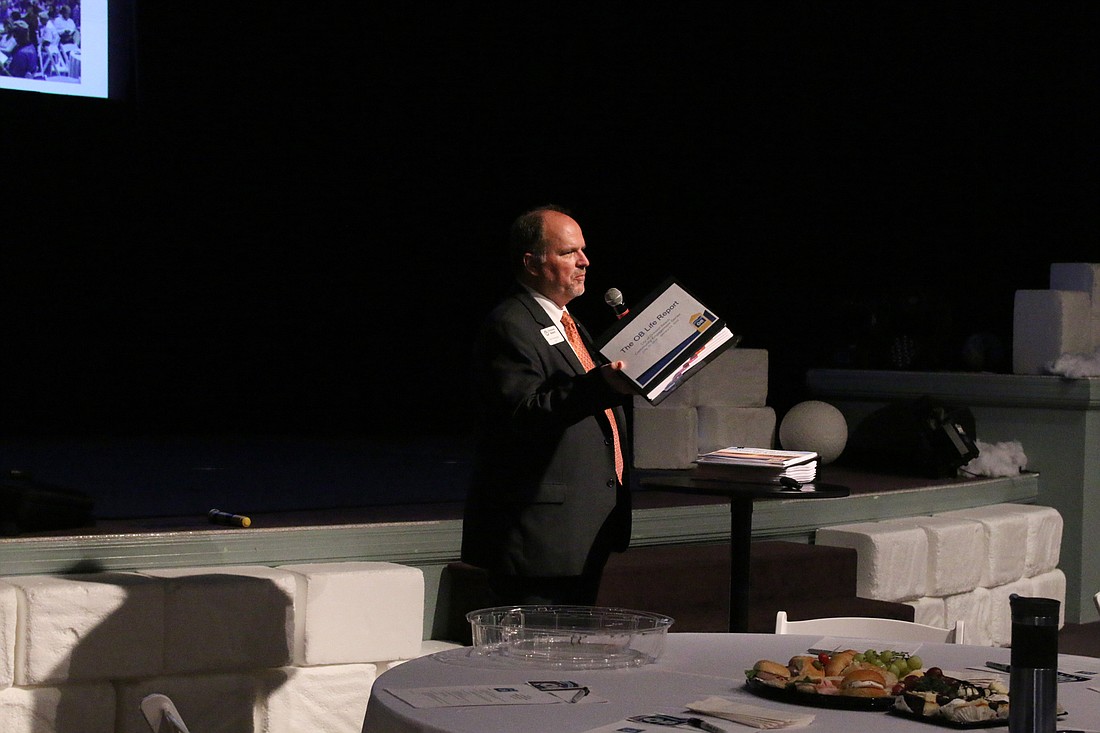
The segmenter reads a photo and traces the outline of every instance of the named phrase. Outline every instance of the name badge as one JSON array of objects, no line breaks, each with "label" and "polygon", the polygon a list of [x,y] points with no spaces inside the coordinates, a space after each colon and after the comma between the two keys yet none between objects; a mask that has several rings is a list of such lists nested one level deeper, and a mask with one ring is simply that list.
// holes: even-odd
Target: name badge
[{"label": "name badge", "polygon": [[555,326],[550,326],[542,329],[541,333],[549,345],[554,345],[565,340],[560,330]]}]

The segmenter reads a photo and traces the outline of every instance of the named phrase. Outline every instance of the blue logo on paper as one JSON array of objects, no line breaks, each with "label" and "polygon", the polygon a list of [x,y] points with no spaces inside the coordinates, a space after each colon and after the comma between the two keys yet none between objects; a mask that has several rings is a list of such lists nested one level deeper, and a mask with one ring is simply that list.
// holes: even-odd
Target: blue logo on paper
[{"label": "blue logo on paper", "polygon": [[704,312],[692,315],[691,318],[693,326],[700,334],[712,325],[715,319],[713,315],[705,311]]}]

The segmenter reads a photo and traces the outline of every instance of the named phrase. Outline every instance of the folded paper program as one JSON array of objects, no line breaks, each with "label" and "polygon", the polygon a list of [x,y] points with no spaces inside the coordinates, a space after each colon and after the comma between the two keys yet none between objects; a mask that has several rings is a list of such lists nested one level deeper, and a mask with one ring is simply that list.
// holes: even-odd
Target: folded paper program
[{"label": "folded paper program", "polygon": [[738,702],[718,696],[712,696],[690,703],[686,707],[694,712],[729,720],[746,726],[764,729],[799,728],[808,726],[814,719],[814,714],[798,713],[787,713],[777,710]]}]

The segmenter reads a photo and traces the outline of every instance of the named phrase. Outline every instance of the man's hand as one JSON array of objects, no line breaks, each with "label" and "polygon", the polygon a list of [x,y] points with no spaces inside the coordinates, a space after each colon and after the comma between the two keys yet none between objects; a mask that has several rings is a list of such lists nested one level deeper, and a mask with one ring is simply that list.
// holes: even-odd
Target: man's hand
[{"label": "man's hand", "polygon": [[615,391],[622,394],[635,394],[636,390],[626,376],[621,373],[626,363],[621,360],[612,362],[599,368],[599,372],[608,385]]}]

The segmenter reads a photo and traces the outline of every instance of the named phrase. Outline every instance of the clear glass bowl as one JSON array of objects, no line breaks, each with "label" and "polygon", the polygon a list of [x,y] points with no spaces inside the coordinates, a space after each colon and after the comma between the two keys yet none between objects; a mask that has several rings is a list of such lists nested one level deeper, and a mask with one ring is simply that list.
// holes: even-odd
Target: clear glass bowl
[{"label": "clear glass bowl", "polygon": [[668,629],[675,620],[656,613],[617,608],[582,606],[512,606],[481,609],[468,613],[475,653],[483,657],[497,657],[508,660],[564,669],[591,669],[641,666],[655,661],[663,651]]}]

